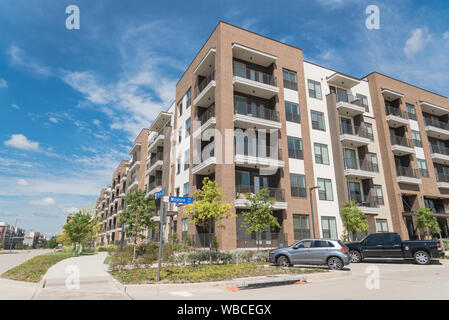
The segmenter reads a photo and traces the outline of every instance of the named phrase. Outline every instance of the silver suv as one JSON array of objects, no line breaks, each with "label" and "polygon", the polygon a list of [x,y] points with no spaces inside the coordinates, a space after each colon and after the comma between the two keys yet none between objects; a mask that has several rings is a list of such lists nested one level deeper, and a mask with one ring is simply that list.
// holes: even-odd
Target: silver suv
[{"label": "silver suv", "polygon": [[341,270],[346,265],[350,263],[349,251],[345,244],[339,240],[327,239],[304,239],[288,247],[275,249],[269,252],[269,262],[278,264],[280,266],[286,267],[298,264],[326,265],[333,270]]}]

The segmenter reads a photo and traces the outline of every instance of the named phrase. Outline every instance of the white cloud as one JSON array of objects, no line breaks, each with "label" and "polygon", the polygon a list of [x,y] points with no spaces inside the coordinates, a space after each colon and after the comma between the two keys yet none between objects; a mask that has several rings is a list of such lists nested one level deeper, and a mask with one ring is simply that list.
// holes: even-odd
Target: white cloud
[{"label": "white cloud", "polygon": [[18,179],[17,181],[17,185],[24,186],[25,186],[29,185],[28,181],[24,179]]},{"label": "white cloud", "polygon": [[409,57],[411,57],[415,54],[423,49],[429,42],[431,38],[426,29],[416,28],[418,29],[413,30],[411,37],[406,41],[404,49],[403,49],[405,54]]},{"label": "white cloud", "polygon": [[93,124],[94,124],[98,126],[102,125],[101,124],[101,121],[97,119],[95,119],[93,120]]},{"label": "white cloud", "polygon": [[28,140],[27,137],[21,134],[13,134],[10,139],[4,142],[4,145],[9,146],[15,148],[24,150],[39,151],[39,143],[37,142],[33,142]]},{"label": "white cloud", "polygon": [[50,117],[49,120],[50,122],[57,123],[59,122],[58,119],[54,118],[55,117]]},{"label": "white cloud", "polygon": [[325,7],[329,9],[335,9],[341,7],[345,5],[348,5],[357,1],[359,0],[317,0],[318,3]]},{"label": "white cloud", "polygon": [[445,39],[449,39],[449,31],[448,31],[444,33],[443,34],[443,38]]},{"label": "white cloud", "polygon": [[9,48],[8,53],[12,64],[20,67],[37,76],[41,76],[46,77],[51,76],[53,73],[49,67],[41,65],[28,56],[26,56],[20,48],[13,44]]},{"label": "white cloud", "polygon": [[33,205],[44,206],[48,206],[56,204],[54,198],[50,197],[47,197],[42,199],[30,201],[29,203]]},{"label": "white cloud", "polygon": [[70,208],[66,208],[62,211],[64,211],[64,213],[69,214],[73,214],[78,212],[79,210],[78,208],[74,207],[68,207]]},{"label": "white cloud", "polygon": [[0,78],[0,88],[7,88],[8,86],[8,84],[6,80],[2,78]]},{"label": "white cloud", "polygon": [[21,108],[16,104],[12,104],[11,107],[18,110]]}]

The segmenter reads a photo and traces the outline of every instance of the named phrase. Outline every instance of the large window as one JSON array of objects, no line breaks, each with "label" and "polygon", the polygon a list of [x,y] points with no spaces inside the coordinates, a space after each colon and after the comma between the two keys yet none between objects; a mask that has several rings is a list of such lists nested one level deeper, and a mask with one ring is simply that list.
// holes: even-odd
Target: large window
[{"label": "large window", "polygon": [[188,230],[188,219],[186,218],[184,219],[182,219],[182,226],[181,224],[182,229],[181,232],[182,230],[182,239],[184,240],[186,237]]},{"label": "large window", "polygon": [[364,127],[365,127],[368,138],[372,141],[374,141],[374,137],[372,124],[370,123],[364,122]]},{"label": "large window", "polygon": [[189,169],[190,161],[190,149],[187,149],[184,154],[184,170],[185,170]]},{"label": "large window", "polygon": [[184,184],[183,187],[183,196],[185,197],[189,195],[189,182],[188,182]]},{"label": "large window", "polygon": [[299,105],[298,104],[287,101],[285,101],[286,121],[298,123],[300,123],[299,109]]},{"label": "large window", "polygon": [[284,88],[295,90],[298,90],[297,85],[297,77],[296,72],[284,69],[283,70],[283,78]]},{"label": "large window", "polygon": [[416,115],[416,113],[414,105],[413,105],[406,103],[406,106],[408,114],[409,119],[413,120],[417,120]]},{"label": "large window", "polygon": [[309,97],[317,99],[322,100],[321,85],[319,82],[312,80],[308,79],[308,87]]},{"label": "large window", "polygon": [[420,174],[423,177],[429,177],[428,169],[427,168],[426,161],[423,159],[417,159],[418,167]]},{"label": "large window", "polygon": [[423,147],[421,138],[420,133],[420,132],[415,130],[411,130],[412,134],[412,136],[413,142],[415,147],[419,147],[421,148]]},{"label": "large window", "polygon": [[186,94],[186,108],[189,108],[191,104],[191,89],[189,89]]},{"label": "large window", "polygon": [[317,184],[319,188],[319,198],[320,200],[333,201],[332,183],[330,179],[322,178],[317,178]]},{"label": "large window", "polygon": [[288,154],[289,158],[302,159],[303,159],[303,155],[302,140],[301,138],[292,137],[288,136],[287,138],[288,146]]},{"label": "large window", "polygon": [[356,93],[356,98],[360,100],[361,106],[363,106],[364,107],[366,112],[369,112],[369,106],[367,97],[365,95],[357,94]]},{"label": "large window", "polygon": [[305,175],[297,174],[290,174],[291,193],[292,197],[306,197],[306,190]]},{"label": "large window", "polygon": [[378,205],[384,205],[384,201],[382,188],[381,185],[374,185],[374,193],[375,199]]},{"label": "large window", "polygon": [[367,157],[371,167],[374,172],[379,172],[379,168],[378,164],[377,155],[374,153],[367,153]]},{"label": "large window", "polygon": [[188,137],[190,134],[191,120],[190,116],[186,121],[185,126],[185,137]]},{"label": "large window", "polygon": [[376,232],[380,233],[383,232],[388,232],[388,224],[386,219],[376,219]]},{"label": "large window", "polygon": [[323,236],[323,238],[336,239],[337,239],[337,232],[336,221],[335,217],[323,217],[325,216],[321,217],[321,224]]},{"label": "large window", "polygon": [[314,129],[323,131],[327,130],[325,128],[324,113],[313,110],[311,110],[311,113],[312,129]]},{"label": "large window", "polygon": [[296,240],[300,240],[311,237],[310,236],[309,219],[309,216],[307,215],[293,214],[293,218],[294,238]]},{"label": "large window", "polygon": [[328,148],[326,144],[314,143],[315,161],[315,163],[329,165],[329,161]]}]

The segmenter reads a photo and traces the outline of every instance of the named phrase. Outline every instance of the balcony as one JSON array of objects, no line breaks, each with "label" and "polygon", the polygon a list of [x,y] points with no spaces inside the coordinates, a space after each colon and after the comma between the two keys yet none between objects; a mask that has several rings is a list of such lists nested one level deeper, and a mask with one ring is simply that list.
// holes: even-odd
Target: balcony
[{"label": "balcony", "polygon": [[397,136],[391,136],[392,152],[396,155],[401,156],[409,154],[415,154],[415,152],[413,140],[409,139],[405,137]]},{"label": "balcony", "polygon": [[147,186],[147,191],[146,196],[148,196],[156,193],[160,191],[162,187],[162,179],[160,178],[158,178],[149,183],[148,188]]},{"label": "balcony", "polygon": [[338,94],[336,95],[337,101],[336,107],[339,113],[339,114],[352,117],[362,114],[366,111],[365,107],[362,105],[362,101],[358,98],[350,94]]},{"label": "balcony", "polygon": [[344,158],[345,168],[344,174],[348,178],[371,179],[375,177],[377,172],[377,168],[371,162],[367,160],[360,160],[358,161],[352,158]]},{"label": "balcony", "polygon": [[396,165],[397,181],[398,183],[402,183],[409,184],[417,185],[421,184],[421,180],[420,178],[419,171],[418,170],[411,167],[397,166]]},{"label": "balcony", "polygon": [[270,109],[264,106],[250,103],[246,103],[241,101],[235,101],[234,106],[234,122],[236,127],[247,128],[252,128],[256,127],[262,129],[280,129],[282,125],[279,118],[279,113],[275,110]]},{"label": "balcony", "polygon": [[[258,190],[263,189],[259,187],[256,189],[254,185],[235,185],[236,193],[236,198],[234,204],[235,208],[241,208],[245,209],[247,204],[250,202],[246,199],[246,194],[249,193],[255,194]],[[285,202],[285,197],[284,190],[280,188],[267,187],[268,191],[267,200],[275,200],[275,204],[273,205],[273,209],[287,209],[288,205],[286,201]]]},{"label": "balcony", "polygon": [[194,95],[195,97],[193,102],[195,106],[207,106],[214,102],[215,96],[215,89],[216,85],[215,78],[215,74],[213,70],[212,72],[202,79],[194,88]]},{"label": "balcony", "polygon": [[201,125],[199,129],[198,129],[194,132],[194,136],[215,125],[216,124],[215,111],[215,106],[213,105],[209,107],[198,117],[198,121],[199,121]]},{"label": "balcony", "polygon": [[404,95],[403,94],[389,89],[383,88],[382,88],[381,92],[384,97],[384,99],[388,101],[392,101],[403,98]]},{"label": "balcony", "polygon": [[353,87],[357,85],[361,82],[361,80],[345,75],[337,72],[326,78],[328,84],[333,85],[338,87],[342,87],[347,89],[351,89]]},{"label": "balcony", "polygon": [[280,91],[277,85],[276,78],[275,76],[258,71],[250,69],[246,69],[246,72],[239,72],[238,74],[234,74],[233,78],[233,82],[234,90],[242,93],[266,99],[270,99],[277,95]]},{"label": "balcony", "polygon": [[238,59],[256,64],[265,67],[269,66],[277,60],[277,57],[271,54],[254,49],[248,47],[237,43],[233,43],[232,47],[233,57]]},{"label": "balcony", "polygon": [[449,164],[449,148],[443,146],[439,146],[435,144],[430,144],[430,149],[431,155],[433,162],[441,164]]},{"label": "balcony", "polygon": [[403,111],[399,108],[394,107],[390,105],[386,104],[386,118],[387,122],[390,127],[397,128],[409,124],[408,116],[407,112]]},{"label": "balcony", "polygon": [[151,155],[151,157],[149,167],[146,173],[148,175],[152,175],[150,174],[157,170],[162,170],[163,164],[163,154],[162,152],[158,152]]},{"label": "balcony", "polygon": [[162,129],[157,135],[153,137],[149,144],[148,150],[148,154],[150,154],[156,151],[158,147],[162,147],[163,146],[165,137],[164,132]]},{"label": "balcony", "polygon": [[282,161],[282,150],[277,147],[266,146],[265,148],[257,148],[257,150],[247,150],[250,148],[236,148],[235,153],[234,160],[237,165],[245,167],[257,168],[264,167],[274,167],[279,168],[284,167],[284,161]]},{"label": "balcony", "polygon": [[420,101],[420,103],[421,109],[423,113],[427,113],[431,115],[439,117],[441,116],[448,115],[449,113],[449,109],[435,105],[431,103],[423,101]]},{"label": "balcony", "polygon": [[368,215],[378,215],[382,212],[380,207],[378,206],[384,204],[384,202],[383,198],[369,196],[363,199],[361,195],[350,195],[349,199],[355,201],[357,205],[358,208],[364,213]]},{"label": "balcony", "polygon": [[426,117],[424,117],[425,127],[427,134],[430,137],[437,138],[435,139],[449,140],[449,123],[443,122],[438,120],[434,118]]},{"label": "balcony", "polygon": [[354,126],[342,125],[341,128],[340,140],[344,146],[357,147],[367,145],[371,142],[370,136],[368,132],[364,126]]},{"label": "balcony", "polygon": [[131,172],[132,171],[138,167],[140,167],[140,160],[134,160],[131,164],[129,171]]},{"label": "balcony", "polygon": [[437,184],[438,188],[445,189],[449,189],[449,174],[446,174],[440,171],[438,171],[436,172],[436,176]]},{"label": "balcony", "polygon": [[139,181],[138,177],[137,177],[133,180],[132,181],[130,185],[129,185],[127,190],[129,194],[130,192],[131,194],[131,192],[134,188],[138,187]]},{"label": "balcony", "polygon": [[[214,152],[214,143],[212,142],[203,148],[203,150],[201,153],[201,158],[198,163],[193,163],[192,174],[207,175],[211,173],[215,172],[216,160],[216,158]],[[194,158],[194,162],[196,161],[195,156]]]}]

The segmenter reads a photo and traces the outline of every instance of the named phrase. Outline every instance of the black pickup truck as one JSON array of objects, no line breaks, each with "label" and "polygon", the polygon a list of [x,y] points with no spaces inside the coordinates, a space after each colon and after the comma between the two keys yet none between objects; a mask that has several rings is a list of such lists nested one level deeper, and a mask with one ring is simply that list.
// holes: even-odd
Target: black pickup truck
[{"label": "black pickup truck", "polygon": [[356,263],[368,260],[384,260],[388,261],[409,260],[415,260],[417,263],[422,265],[429,264],[432,258],[444,257],[444,252],[439,241],[435,240],[403,241],[398,233],[387,232],[389,233],[377,233],[369,235],[359,242],[353,242],[345,243],[349,250],[349,254],[351,259],[351,263]]}]

